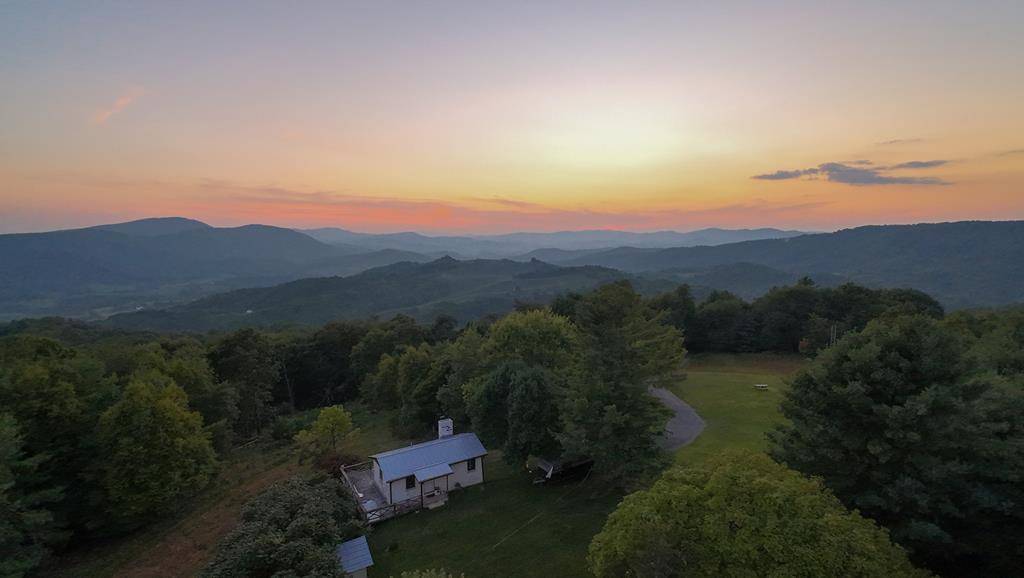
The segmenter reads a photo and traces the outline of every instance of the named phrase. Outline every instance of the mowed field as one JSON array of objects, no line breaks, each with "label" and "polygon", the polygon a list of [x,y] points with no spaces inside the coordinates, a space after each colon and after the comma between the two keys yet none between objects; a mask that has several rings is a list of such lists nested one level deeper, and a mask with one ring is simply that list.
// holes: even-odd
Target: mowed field
[{"label": "mowed field", "polygon": [[[676,461],[681,464],[694,464],[727,449],[764,450],[768,445],[764,434],[782,422],[779,405],[787,388],[787,379],[808,362],[802,357],[761,354],[736,355],[710,354],[690,357],[686,379],[669,388],[681,399],[693,407],[705,422],[705,429],[692,444],[679,449],[676,454]],[[768,390],[755,389],[754,384],[768,384]]]},{"label": "mowed field", "polygon": [[[525,471],[505,465],[495,453],[485,463],[486,483],[452,495],[447,507],[390,520],[375,526],[369,539],[376,564],[369,575],[379,577],[399,576],[402,571],[441,567],[467,576],[552,577],[589,576],[584,564],[588,545],[622,496],[593,479],[549,486],[535,486]],[[728,448],[764,449],[764,434],[782,420],[777,407],[785,389],[785,379],[805,363],[802,358],[764,355],[712,355],[691,357],[686,379],[670,389],[697,410],[707,426],[694,443],[677,451],[675,460],[681,464],[695,464]],[[767,391],[754,389],[754,383],[768,383]]]}]

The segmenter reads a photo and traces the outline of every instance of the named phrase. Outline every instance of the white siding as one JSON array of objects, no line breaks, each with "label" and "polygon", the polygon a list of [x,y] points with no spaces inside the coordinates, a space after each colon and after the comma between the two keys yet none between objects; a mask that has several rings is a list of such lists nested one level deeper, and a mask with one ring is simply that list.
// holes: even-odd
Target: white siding
[{"label": "white siding", "polygon": [[[476,470],[468,471],[466,461],[449,464],[454,472],[448,476],[447,489],[453,492],[456,488],[456,484],[466,487],[484,482],[483,463],[483,458],[479,456],[476,460]],[[382,492],[386,498],[390,495],[391,503],[397,503],[409,499],[421,497],[420,484],[416,484],[413,488],[406,489],[406,480],[402,478],[390,482],[390,494],[386,483],[382,489]],[[445,489],[445,479],[440,477],[437,481],[437,487]],[[426,481],[427,487],[425,491],[428,491],[434,487],[434,482]]]},{"label": "white siding", "polygon": [[382,478],[378,462],[373,459],[373,466],[372,470],[373,482],[384,497],[387,501],[389,496],[387,483],[382,480]]},{"label": "white siding", "polygon": [[482,483],[484,479],[482,457],[475,458],[476,465],[476,469],[472,471],[467,470],[467,461],[459,462],[451,465],[453,472],[449,478],[449,485],[451,490],[455,489],[457,484],[466,487]]},{"label": "white siding", "polygon": [[391,497],[392,503],[397,503],[408,499],[420,497],[420,489],[418,484],[412,488],[407,490],[405,478],[401,478],[390,483],[391,487]]}]

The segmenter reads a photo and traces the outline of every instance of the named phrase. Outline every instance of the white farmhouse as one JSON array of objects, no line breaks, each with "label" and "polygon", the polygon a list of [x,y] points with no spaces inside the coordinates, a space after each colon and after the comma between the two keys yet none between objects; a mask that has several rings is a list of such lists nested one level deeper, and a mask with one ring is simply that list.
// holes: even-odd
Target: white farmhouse
[{"label": "white farmhouse", "polygon": [[432,507],[446,503],[448,491],[484,482],[483,459],[487,452],[475,434],[471,433],[444,435],[437,439],[371,456],[373,481],[386,503],[393,504],[413,499],[421,499],[423,507]]},{"label": "white farmhouse", "polygon": [[432,508],[445,504],[450,491],[482,483],[484,479],[483,457],[488,453],[474,433],[455,434],[452,419],[442,419],[438,424],[438,439],[372,455],[369,462],[341,467],[341,473],[351,489],[367,521],[373,523],[421,508]]}]

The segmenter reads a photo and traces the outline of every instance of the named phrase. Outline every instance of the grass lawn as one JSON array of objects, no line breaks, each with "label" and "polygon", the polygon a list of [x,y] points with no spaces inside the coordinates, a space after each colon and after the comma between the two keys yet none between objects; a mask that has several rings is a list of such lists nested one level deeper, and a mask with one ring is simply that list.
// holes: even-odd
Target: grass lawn
[{"label": "grass lawn", "polygon": [[[740,355],[714,354],[691,356],[686,379],[670,388],[676,395],[693,407],[706,423],[705,429],[693,443],[677,450],[676,461],[683,464],[699,462],[725,449],[740,449],[763,450],[767,444],[765,433],[784,420],[779,412],[779,404],[787,387],[784,381],[807,362],[801,357],[760,354]],[[768,390],[757,390],[752,386],[757,383],[769,384]]]},{"label": "grass lawn", "polygon": [[419,512],[383,522],[375,527],[369,538],[375,562],[370,575],[378,577],[399,576],[402,571],[440,567],[472,577],[481,576],[565,577],[588,576],[583,564],[587,547],[621,497],[593,480],[546,486],[535,486],[526,472],[503,463],[497,455],[492,454],[484,461],[485,483],[451,494],[448,505],[436,510]]}]

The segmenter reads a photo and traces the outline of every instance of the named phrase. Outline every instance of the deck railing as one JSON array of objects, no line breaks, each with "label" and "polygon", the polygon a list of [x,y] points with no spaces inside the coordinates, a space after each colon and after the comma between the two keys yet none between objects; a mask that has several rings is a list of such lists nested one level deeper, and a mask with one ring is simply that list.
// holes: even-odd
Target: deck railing
[{"label": "deck railing", "polygon": [[371,509],[367,509],[359,499],[360,491],[356,484],[349,475],[350,471],[369,470],[372,466],[372,462],[363,462],[351,465],[343,465],[340,469],[341,474],[348,488],[355,498],[366,522],[370,524],[374,523],[420,509],[424,507],[424,499],[419,496],[398,502]]}]

